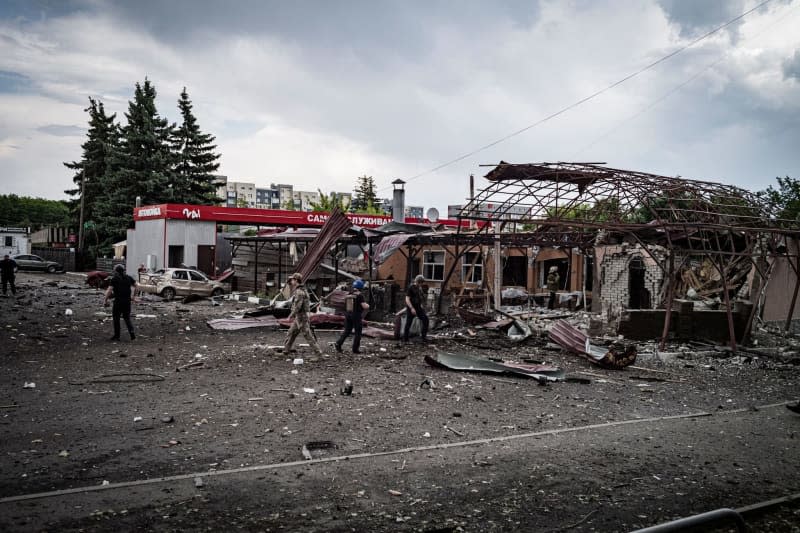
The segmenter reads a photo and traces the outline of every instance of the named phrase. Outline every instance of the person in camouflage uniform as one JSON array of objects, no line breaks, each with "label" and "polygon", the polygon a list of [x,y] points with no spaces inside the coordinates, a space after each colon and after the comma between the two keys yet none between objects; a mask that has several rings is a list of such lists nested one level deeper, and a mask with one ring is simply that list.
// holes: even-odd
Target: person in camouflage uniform
[{"label": "person in camouflage uniform", "polygon": [[323,353],[319,346],[315,337],[310,327],[309,316],[309,297],[302,285],[302,276],[298,273],[294,273],[288,280],[292,290],[293,300],[289,318],[295,318],[287,334],[284,346],[284,353],[291,351],[294,343],[298,335],[302,332],[312,348],[319,354]]}]

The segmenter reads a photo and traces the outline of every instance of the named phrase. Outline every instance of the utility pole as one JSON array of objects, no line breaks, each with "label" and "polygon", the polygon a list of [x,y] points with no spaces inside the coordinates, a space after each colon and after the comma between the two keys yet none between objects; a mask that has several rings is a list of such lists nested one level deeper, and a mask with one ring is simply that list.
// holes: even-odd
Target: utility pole
[{"label": "utility pole", "polygon": [[84,238],[84,216],[85,194],[85,183],[87,179],[85,172],[81,179],[81,198],[80,203],[79,226],[78,248],[81,252],[83,250]]}]

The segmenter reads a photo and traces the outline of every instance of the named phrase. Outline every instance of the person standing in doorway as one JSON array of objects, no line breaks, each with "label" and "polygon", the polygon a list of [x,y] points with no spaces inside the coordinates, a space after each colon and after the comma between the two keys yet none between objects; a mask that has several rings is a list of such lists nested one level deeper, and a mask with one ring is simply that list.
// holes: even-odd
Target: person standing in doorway
[{"label": "person standing in doorway", "polygon": [[414,282],[409,288],[406,294],[405,300],[406,308],[406,321],[403,336],[403,342],[409,342],[409,336],[412,323],[415,316],[420,322],[420,334],[422,343],[427,343],[427,335],[429,324],[429,320],[424,305],[425,294],[422,286],[424,279],[424,275],[416,275]]},{"label": "person standing in doorway", "polygon": [[549,269],[549,273],[547,277],[547,288],[549,292],[548,309],[554,309],[556,297],[556,293],[559,289],[560,279],[557,266],[551,266]]},{"label": "person standing in doorway", "polygon": [[370,306],[365,301],[365,299],[361,291],[365,285],[364,280],[358,279],[352,283],[353,292],[345,298],[345,328],[341,335],[335,344],[336,351],[341,353],[343,344],[352,331],[354,335],[352,350],[354,354],[360,353],[360,344],[362,332],[362,317],[363,313],[369,310]]},{"label": "person standing in doorway", "polygon": [[7,290],[9,284],[10,286],[12,295],[16,295],[15,278],[17,267],[17,263],[6,254],[0,264],[0,276],[2,284],[2,288],[3,296],[7,296]]},{"label": "person standing in doorway", "polygon": [[120,341],[120,317],[124,319],[131,340],[135,339],[134,328],[130,317],[131,309],[131,305],[135,300],[135,291],[136,281],[130,276],[126,274],[123,265],[119,264],[114,267],[114,274],[105,293],[104,306],[108,306],[108,300],[113,298],[112,315],[114,334],[111,341]]},{"label": "person standing in doorway", "polygon": [[308,294],[302,284],[302,276],[298,273],[293,273],[288,280],[293,295],[291,310],[289,318],[295,318],[287,334],[284,346],[284,353],[290,352],[297,337],[301,331],[311,346],[318,354],[322,355],[323,353],[319,346],[310,326],[309,315],[310,307]]}]

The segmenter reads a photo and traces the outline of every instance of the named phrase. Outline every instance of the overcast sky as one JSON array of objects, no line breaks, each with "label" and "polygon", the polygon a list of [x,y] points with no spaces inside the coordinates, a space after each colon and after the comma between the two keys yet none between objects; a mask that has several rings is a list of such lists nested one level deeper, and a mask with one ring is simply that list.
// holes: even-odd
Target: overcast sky
[{"label": "overcast sky", "polygon": [[2,0],[0,8],[0,193],[62,199],[73,175],[61,163],[79,159],[86,133],[88,97],[98,98],[122,120],[136,83],[149,78],[158,90],[157,110],[171,121],[178,121],[177,100],[185,85],[201,128],[217,138],[222,173],[235,181],[290,183],[303,190],[352,190],[357,175],[372,175],[385,196],[393,179],[420,176],[407,184],[409,204],[442,209],[467,197],[469,173],[482,176],[490,170],[480,164],[555,161],[597,161],[623,169],[727,183],[757,191],[775,183],[775,176],[800,175],[800,0],[773,0],[734,24],[601,95],[509,139],[434,172],[430,170],[531,125],[640,70],[760,3],[752,0],[547,0],[513,1],[455,0],[271,1],[263,0],[207,1]]}]

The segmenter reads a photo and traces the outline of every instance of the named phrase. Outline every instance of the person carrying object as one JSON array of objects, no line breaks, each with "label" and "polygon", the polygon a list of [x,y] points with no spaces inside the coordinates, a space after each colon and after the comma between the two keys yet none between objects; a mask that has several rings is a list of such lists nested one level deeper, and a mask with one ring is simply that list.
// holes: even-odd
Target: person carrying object
[{"label": "person carrying object", "polygon": [[345,327],[340,337],[335,343],[336,351],[341,353],[343,344],[352,331],[354,335],[353,340],[352,350],[354,354],[360,353],[360,344],[362,333],[363,322],[362,318],[364,312],[368,311],[370,307],[366,302],[364,296],[361,292],[365,285],[364,280],[358,279],[352,283],[352,292],[345,299]]},{"label": "person carrying object", "polygon": [[429,324],[429,320],[424,305],[425,296],[422,285],[424,281],[424,275],[417,275],[414,280],[414,283],[409,287],[405,297],[406,311],[406,321],[402,339],[405,343],[409,342],[409,336],[412,323],[415,317],[419,319],[421,327],[420,332],[421,339],[423,343],[427,343],[427,335]]},{"label": "person carrying object", "polygon": [[309,315],[310,307],[308,294],[302,284],[302,275],[298,273],[294,273],[289,278],[288,282],[292,291],[293,296],[291,310],[289,318],[295,318],[287,334],[284,346],[284,353],[289,353],[292,349],[294,343],[298,335],[302,332],[312,348],[319,354],[323,354],[312,331],[310,326]]},{"label": "person carrying object", "polygon": [[130,317],[131,311],[131,304],[135,302],[135,292],[136,282],[131,276],[126,274],[123,265],[119,264],[114,267],[114,275],[111,277],[108,288],[106,290],[103,305],[108,307],[108,300],[113,298],[112,315],[114,334],[111,341],[120,341],[120,317],[124,319],[131,340],[135,339],[134,328]]}]

